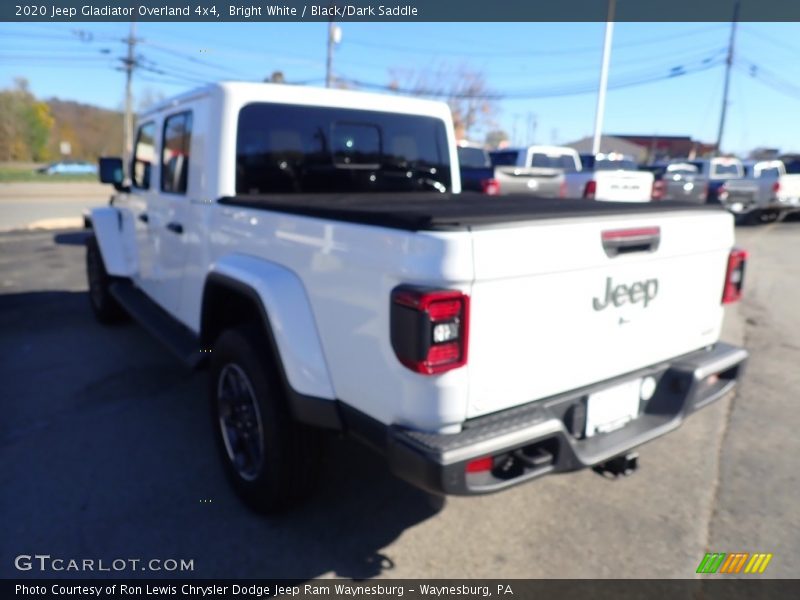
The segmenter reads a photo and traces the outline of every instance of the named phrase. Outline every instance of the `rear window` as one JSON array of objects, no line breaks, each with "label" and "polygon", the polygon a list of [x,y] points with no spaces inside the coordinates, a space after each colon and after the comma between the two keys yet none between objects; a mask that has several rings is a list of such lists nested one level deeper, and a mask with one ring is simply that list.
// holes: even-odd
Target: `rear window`
[{"label": "rear window", "polygon": [[496,151],[490,153],[490,158],[492,166],[512,166],[516,165],[518,155],[518,151]]},{"label": "rear window", "polygon": [[533,153],[531,156],[531,167],[536,167],[560,169],[571,172],[576,170],[575,160],[573,155],[565,155],[538,153]]},{"label": "rear window", "polygon": [[795,159],[791,160],[784,160],[785,170],[787,174],[800,174],[800,159]]},{"label": "rear window", "polygon": [[743,168],[741,164],[737,163],[723,163],[713,162],[711,173],[713,177],[728,176],[737,177],[741,177],[743,173]]},{"label": "rear window", "polygon": [[240,111],[237,134],[236,169],[236,194],[243,195],[309,193],[345,193],[411,191],[450,191],[451,181],[448,142],[444,123],[438,118],[339,108],[257,103],[245,106]]},{"label": "rear window", "polygon": [[458,158],[461,166],[471,168],[487,168],[491,166],[489,158],[485,150],[480,148],[468,147],[458,147]]},{"label": "rear window", "polygon": [[687,163],[675,163],[667,166],[667,171],[673,174],[691,175],[698,174],[699,170],[697,166],[693,164]]},{"label": "rear window", "polygon": [[603,159],[601,160],[596,160],[594,164],[594,170],[600,171],[605,170],[638,170],[638,166],[636,162],[629,160],[613,160]]},{"label": "rear window", "polygon": [[755,168],[755,175],[760,178],[776,178],[780,177],[781,173],[779,167],[775,166],[770,166],[766,167],[759,167]]}]

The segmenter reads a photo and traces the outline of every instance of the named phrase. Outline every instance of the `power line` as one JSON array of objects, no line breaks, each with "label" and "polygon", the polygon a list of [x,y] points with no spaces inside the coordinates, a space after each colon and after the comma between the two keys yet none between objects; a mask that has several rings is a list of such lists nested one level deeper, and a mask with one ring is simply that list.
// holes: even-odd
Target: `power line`
[{"label": "power line", "polygon": [[795,59],[800,52],[800,46],[794,46],[785,42],[763,34],[763,33],[750,27],[742,27],[741,31],[746,34],[760,39],[760,40],[765,41],[773,45],[774,47],[789,51]]},{"label": "power line", "polygon": [[182,74],[168,71],[157,67],[144,64],[140,61],[136,67],[148,72],[160,75],[167,76],[178,79],[182,79],[184,82],[201,85],[212,83],[208,80],[205,80]]},{"label": "power line", "polygon": [[737,61],[734,66],[747,74],[752,78],[757,80],[764,85],[769,87],[785,95],[794,99],[800,99],[800,87],[782,78],[768,69],[764,68],[753,62],[744,59],[741,61]]},{"label": "power line", "polygon": [[[512,49],[501,51],[448,50],[444,49],[399,46],[386,44],[382,42],[377,42],[349,39],[348,44],[356,45],[369,48],[396,51],[406,53],[433,55],[445,55],[490,57],[525,56],[547,56],[595,53],[599,50],[597,46],[588,46],[566,49],[531,50],[527,48]],[[642,46],[685,37],[691,35],[720,29],[720,25],[714,25],[680,33],[663,36],[657,36],[615,45],[614,49]]]},{"label": "power line", "polygon": [[47,55],[22,55],[18,54],[12,55],[8,55],[2,54],[0,58],[5,59],[13,60],[17,59],[28,60],[64,61],[87,61],[108,60],[111,58],[107,56],[70,55],[66,55],[62,54],[57,56]]},{"label": "power line", "polygon": [[229,74],[233,71],[240,73],[242,72],[231,68],[231,65],[223,65],[194,56],[178,50],[173,47],[155,42],[150,39],[144,39],[140,42],[158,52],[169,55],[171,57],[181,59],[199,65],[222,71]]},{"label": "power line", "polygon": [[[362,88],[411,95],[434,97],[444,97],[460,99],[474,99],[497,100],[545,98],[572,96],[596,92],[596,81],[580,82],[560,87],[542,88],[526,90],[519,90],[501,93],[496,92],[477,94],[453,94],[449,92],[432,89],[405,88],[397,86],[380,84],[353,79],[343,79],[343,81]],[[724,64],[724,60],[716,59],[706,59],[695,65],[677,65],[665,72],[611,81],[608,85],[608,89],[621,89],[671,79],[705,71]]]}]

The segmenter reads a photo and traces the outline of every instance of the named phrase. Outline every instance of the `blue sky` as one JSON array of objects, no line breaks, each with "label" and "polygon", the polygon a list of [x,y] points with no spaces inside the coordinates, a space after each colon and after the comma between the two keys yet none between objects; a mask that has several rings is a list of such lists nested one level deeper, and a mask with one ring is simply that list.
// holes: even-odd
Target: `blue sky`
[{"label": "blue sky", "polygon": [[[462,67],[484,72],[489,89],[504,96],[497,104],[497,124],[519,142],[564,143],[592,134],[604,23],[342,23],[342,40],[335,52],[334,71],[340,77],[387,86],[393,74]],[[730,32],[730,23],[616,23],[609,83],[634,85],[609,91],[604,127],[606,133],[690,135],[703,141],[715,141],[721,104],[725,52]],[[138,23],[136,35],[144,40],[138,48],[150,71],[137,71],[133,90],[138,97],[155,92],[171,95],[206,81],[225,79],[262,79],[276,69],[282,71],[288,81],[323,83],[327,23]],[[10,86],[15,76],[25,76],[36,96],[70,99],[116,109],[122,105],[124,79],[117,58],[125,53],[121,39],[129,34],[127,23],[1,23],[0,28],[0,87]],[[737,35],[737,66],[733,71],[724,150],[743,153],[758,145],[800,152],[800,23],[741,23]],[[483,131],[475,130],[470,137],[482,139]]]}]

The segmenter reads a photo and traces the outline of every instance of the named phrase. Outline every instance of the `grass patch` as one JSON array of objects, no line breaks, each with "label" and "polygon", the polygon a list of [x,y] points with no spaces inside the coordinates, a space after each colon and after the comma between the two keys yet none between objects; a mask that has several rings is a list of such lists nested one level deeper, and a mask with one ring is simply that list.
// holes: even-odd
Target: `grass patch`
[{"label": "grass patch", "polygon": [[50,175],[38,173],[33,168],[14,166],[0,165],[0,183],[27,182],[60,183],[60,184],[74,182],[97,182],[98,178],[96,174],[72,174]]}]

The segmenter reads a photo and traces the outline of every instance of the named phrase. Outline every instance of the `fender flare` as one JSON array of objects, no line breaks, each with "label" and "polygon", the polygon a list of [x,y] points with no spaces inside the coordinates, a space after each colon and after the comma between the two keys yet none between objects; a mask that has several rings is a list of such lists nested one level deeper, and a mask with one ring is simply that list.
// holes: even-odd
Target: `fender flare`
[{"label": "fender flare", "polygon": [[114,207],[101,207],[90,210],[92,227],[97,240],[106,270],[110,275],[120,277],[133,277],[137,271],[135,233],[131,215]]},{"label": "fender flare", "polygon": [[270,344],[273,350],[288,393],[292,411],[297,419],[306,423],[339,429],[339,423],[336,396],[325,358],[310,302],[300,278],[290,269],[267,260],[238,254],[226,256],[211,264],[204,288],[201,321],[201,335],[204,343],[213,343],[206,336],[206,314],[209,289],[220,287],[245,296],[257,306]]}]

